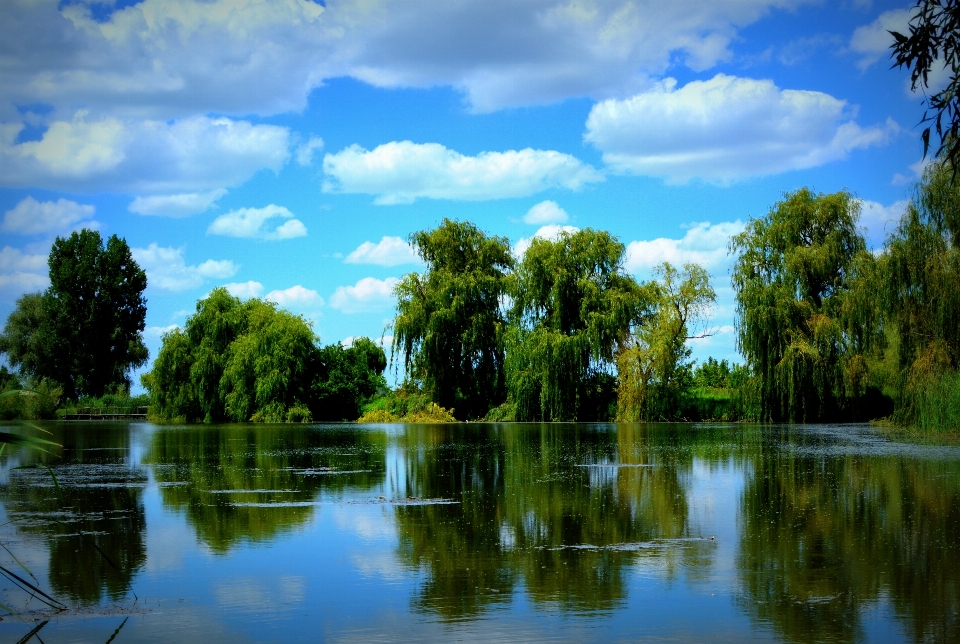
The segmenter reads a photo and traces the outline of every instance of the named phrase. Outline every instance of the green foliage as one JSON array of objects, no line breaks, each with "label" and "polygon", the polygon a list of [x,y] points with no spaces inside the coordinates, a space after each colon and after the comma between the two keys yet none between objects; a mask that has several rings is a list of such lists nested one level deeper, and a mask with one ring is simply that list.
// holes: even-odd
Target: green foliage
[{"label": "green foliage", "polygon": [[681,273],[667,262],[657,267],[655,274],[659,279],[644,287],[654,308],[653,315],[637,326],[616,357],[619,377],[617,419],[624,421],[651,420],[672,420],[678,417],[682,400],[688,393],[693,383],[687,340],[700,331],[706,322],[706,316],[716,297],[705,269],[695,264],[686,264]]},{"label": "green foliage", "polygon": [[150,391],[157,416],[170,420],[217,422],[226,420],[264,422],[309,422],[313,420],[352,420],[360,416],[360,406],[385,385],[382,374],[387,362],[383,350],[367,338],[359,338],[346,350],[338,344],[320,348],[317,337],[304,319],[277,308],[275,304],[256,299],[242,302],[220,287],[198,303],[196,313],[188,318],[183,329],[166,334],[152,371],[143,377],[144,386]]},{"label": "green foliage", "polygon": [[11,372],[4,366],[0,365],[0,391],[4,391],[20,389],[22,388],[18,378],[16,374]]},{"label": "green foliage", "polygon": [[419,390],[409,382],[394,391],[382,390],[382,394],[364,405],[363,414],[357,422],[364,423],[394,423],[398,422],[415,423],[456,422],[451,409],[447,410],[433,402],[430,395]]},{"label": "green foliage", "polygon": [[258,412],[271,422],[282,422],[286,418],[287,410],[309,400],[311,379],[316,369],[317,352],[316,337],[303,318],[278,310],[273,303],[253,299],[244,304],[247,323],[245,332],[234,340],[228,348],[220,384],[226,416],[235,421],[245,421]]},{"label": "green foliage", "polygon": [[[928,405],[937,400],[950,399],[948,383],[953,382],[951,374],[960,367],[960,235],[960,184],[948,165],[936,162],[928,168],[897,228],[891,236],[875,270],[874,279],[882,295],[878,305],[883,307],[893,335],[898,367],[896,421],[902,424],[929,423],[921,418],[930,418]],[[940,421],[930,421],[937,427]]]},{"label": "green foliage", "polygon": [[[960,67],[960,11],[956,0],[917,0],[915,9],[908,26],[908,35],[890,31],[895,41],[891,48],[895,66],[911,69],[911,90],[922,92],[927,108],[921,122],[934,122],[922,131],[921,137],[924,144],[924,157],[929,147],[931,129],[935,129],[941,142],[936,156],[945,158],[955,167],[960,158],[960,82],[957,71]],[[949,70],[946,86],[939,88],[941,70]],[[932,89],[928,81],[930,71],[938,76]]]},{"label": "green foliage", "polygon": [[146,275],[134,261],[127,243],[114,235],[104,244],[98,232],[85,229],[54,241],[48,261],[51,286],[42,294],[29,294],[20,298],[0,339],[0,351],[7,354],[11,363],[25,376],[34,380],[49,379],[62,385],[66,398],[73,400],[82,395],[100,396],[110,387],[119,383],[129,387],[129,370],[144,365],[149,355],[141,337],[147,308],[143,293],[147,283]]},{"label": "green foliage", "polygon": [[51,419],[55,418],[58,404],[62,396],[62,388],[49,380],[44,380],[38,383],[31,383],[28,388],[9,388],[0,397],[0,420],[6,420],[21,419],[28,420]]},{"label": "green foliage", "polygon": [[860,204],[846,191],[824,196],[804,188],[788,194],[764,217],[749,221],[745,230],[731,240],[731,251],[737,254],[732,280],[737,302],[738,346],[758,379],[761,413],[763,420],[818,421],[845,418],[850,400],[861,394],[865,378],[865,354],[879,331],[879,323],[868,306],[859,306],[856,299],[848,296],[852,283],[862,273],[870,274],[872,258],[856,228]]},{"label": "green foliage", "polygon": [[[718,362],[713,357],[708,357],[707,361],[693,368],[693,378],[695,386],[703,388],[730,388],[732,371],[731,366],[725,358]],[[734,364],[734,369],[738,366]]]},{"label": "green foliage", "polygon": [[397,286],[398,314],[394,322],[393,350],[402,354],[405,373],[421,384],[438,405],[456,410],[459,417],[466,419],[482,417],[490,407],[499,404],[504,398],[504,380],[503,317],[501,311],[501,299],[505,291],[505,276],[513,262],[508,241],[501,237],[489,237],[470,223],[445,220],[438,228],[414,233],[409,239],[427,267],[423,274],[409,273]]},{"label": "green foliage", "polygon": [[638,322],[645,308],[644,294],[635,280],[623,271],[624,246],[608,233],[587,229],[574,233],[562,233],[555,242],[535,237],[512,278],[510,294],[513,299],[506,363],[507,386],[519,420],[567,421],[580,419],[594,420],[598,412],[595,393],[608,381],[601,376],[612,368],[615,349],[626,337],[631,325]]},{"label": "green foliage", "polygon": [[386,389],[386,382],[382,374],[386,367],[386,358],[383,350],[368,338],[356,338],[349,349],[337,344],[326,346],[319,352],[320,374],[315,381],[312,397],[316,402],[316,420],[354,420],[361,416],[363,404],[378,393]]}]

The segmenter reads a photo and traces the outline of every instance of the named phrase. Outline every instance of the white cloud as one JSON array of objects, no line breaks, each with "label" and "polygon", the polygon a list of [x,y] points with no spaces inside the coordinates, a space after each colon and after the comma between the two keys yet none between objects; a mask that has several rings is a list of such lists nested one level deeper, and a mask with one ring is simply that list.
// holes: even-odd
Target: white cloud
[{"label": "white cloud", "polygon": [[296,285],[283,290],[275,290],[268,293],[265,299],[276,303],[285,307],[304,308],[311,307],[319,307],[324,305],[324,299],[314,290],[308,289],[300,285]]},{"label": "white cloud", "polygon": [[663,177],[672,182],[685,182],[694,177],[720,184],[752,177],[813,167],[844,158],[852,150],[884,144],[900,128],[889,119],[884,126],[863,128],[853,121],[846,102],[820,92],[779,89],[772,81],[741,78],[720,74],[707,81],[694,81],[677,90],[675,79],[668,79],[649,91],[625,100],[608,100],[594,105],[588,118],[584,138],[603,151],[603,160],[618,172]]},{"label": "white cloud", "polygon": [[696,263],[708,268],[715,268],[727,261],[728,257],[727,247],[730,237],[743,231],[744,223],[739,220],[732,222],[723,222],[711,225],[709,222],[691,223],[682,239],[662,238],[634,241],[627,244],[625,267],[633,273],[646,274],[661,262],[668,262],[678,268],[686,263]]},{"label": "white cloud", "polygon": [[[303,223],[299,220],[285,207],[271,204],[263,208],[243,208],[231,211],[216,218],[210,225],[207,232],[211,234],[243,238],[256,238],[266,240],[281,240],[306,236],[307,230]],[[273,221],[280,220],[284,223]]]},{"label": "white cloud", "polygon": [[175,324],[173,324],[166,326],[149,326],[144,329],[144,334],[149,337],[160,338],[167,334],[179,329],[179,325]]},{"label": "white cloud", "polygon": [[390,267],[405,264],[420,263],[420,259],[416,254],[410,244],[398,237],[385,236],[376,244],[369,241],[364,242],[344,259],[344,263],[359,264],[370,264]]},{"label": "white cloud", "polygon": [[534,238],[539,238],[551,241],[556,241],[560,236],[564,232],[572,234],[578,232],[579,228],[567,225],[545,225],[538,229],[536,233],[528,238],[522,238],[514,245],[513,250],[514,255],[519,258],[523,256]]},{"label": "white cloud", "polygon": [[912,9],[897,9],[882,13],[874,22],[858,28],[853,32],[849,46],[850,50],[860,55],[858,66],[861,70],[865,69],[883,58],[889,58],[891,52],[890,48],[894,42],[894,37],[888,32],[893,31],[906,35],[909,33],[908,27]]},{"label": "white cloud", "polygon": [[[674,63],[700,72],[732,57],[729,44],[737,38],[737,28],[753,23],[775,7],[786,8],[802,4],[791,0],[713,0],[709,2],[664,2],[660,0],[592,0],[573,2],[566,0],[453,0],[440,3],[405,2],[364,4],[370,16],[362,28],[344,38],[357,46],[345,66],[349,74],[376,86],[389,87],[450,85],[462,89],[474,111],[486,112],[509,106],[554,103],[576,95],[601,99],[641,90],[649,76],[660,76]],[[339,18],[336,6],[331,5],[330,15]]]},{"label": "white cloud", "polygon": [[482,152],[476,156],[466,156],[436,143],[417,144],[410,141],[385,143],[370,151],[355,145],[324,157],[323,168],[328,178],[323,183],[323,192],[374,194],[376,204],[412,203],[417,198],[464,200],[483,200],[526,196],[552,188],[580,189],[586,184],[603,180],[603,176],[591,166],[584,164],[573,156],[555,151],[526,149],[501,152]]},{"label": "white cloud", "polygon": [[180,291],[198,287],[207,279],[222,279],[232,277],[239,269],[239,265],[229,260],[215,260],[209,259],[198,265],[186,265],[183,255],[184,248],[160,247],[155,243],[151,243],[147,248],[132,248],[131,251],[135,260],[147,274],[149,285],[163,290]]},{"label": "white cloud", "polygon": [[204,212],[210,208],[217,200],[226,194],[226,189],[218,189],[199,193],[189,193],[136,197],[128,207],[129,211],[137,214],[176,217],[183,217]]},{"label": "white cloud", "polygon": [[263,286],[260,282],[252,281],[236,283],[228,283],[223,286],[230,294],[243,300],[259,297],[263,291]]},{"label": "white cloud", "polygon": [[39,202],[30,195],[20,201],[14,208],[6,212],[0,229],[5,232],[10,232],[28,235],[60,231],[82,221],[89,227],[98,227],[98,223],[90,220],[95,211],[95,207],[91,205],[86,205],[61,198],[57,201]]},{"label": "white cloud", "polygon": [[391,276],[383,281],[372,277],[367,277],[358,281],[355,285],[338,287],[331,298],[331,306],[345,313],[354,313],[378,311],[392,306],[395,302],[393,291],[400,279]]},{"label": "white cloud", "polygon": [[884,206],[880,203],[868,200],[861,200],[861,210],[860,225],[866,229],[866,238],[869,244],[878,247],[882,245],[888,234],[892,233],[899,223],[900,219],[905,212],[908,204],[908,200],[899,200],[888,206]]},{"label": "white cloud", "polygon": [[14,106],[42,103],[63,107],[77,105],[158,120],[199,113],[266,115],[303,110],[311,91],[329,78],[350,76],[381,87],[427,87],[446,85],[461,89],[474,110],[487,111],[509,106],[552,103],[577,95],[601,99],[640,90],[649,76],[657,77],[677,63],[699,72],[731,57],[729,46],[740,30],[777,8],[791,8],[802,0],[717,0],[695,3],[654,0],[523,0],[452,0],[445,2],[330,1],[290,0],[266,3],[259,0],[144,0],[111,12],[112,1],[103,3],[94,18],[86,4],[39,0],[0,3],[0,41],[14,53],[0,77],[7,113],[14,113]]},{"label": "white cloud", "polygon": [[33,291],[45,288],[49,285],[47,265],[47,255],[39,254],[28,254],[18,249],[6,245],[0,251],[0,289],[18,292]]},{"label": "white cloud", "polygon": [[323,149],[324,145],[323,139],[319,137],[311,137],[308,141],[298,146],[296,153],[296,159],[298,164],[302,166],[307,166],[311,165],[313,161],[314,153]]},{"label": "white cloud", "polygon": [[261,169],[279,170],[288,160],[291,135],[287,128],[271,125],[254,125],[246,121],[196,116],[172,121],[123,121],[110,117],[88,122],[86,111],[80,111],[69,121],[54,121],[38,141],[15,142],[24,125],[16,123],[0,124],[0,161],[4,168],[0,183],[10,187],[33,186],[62,190],[127,192],[141,194],[171,194],[217,190],[241,184]]},{"label": "white cloud", "polygon": [[530,208],[523,218],[524,222],[530,224],[561,224],[567,222],[569,218],[568,214],[555,202],[551,200],[546,200],[537,204]]}]

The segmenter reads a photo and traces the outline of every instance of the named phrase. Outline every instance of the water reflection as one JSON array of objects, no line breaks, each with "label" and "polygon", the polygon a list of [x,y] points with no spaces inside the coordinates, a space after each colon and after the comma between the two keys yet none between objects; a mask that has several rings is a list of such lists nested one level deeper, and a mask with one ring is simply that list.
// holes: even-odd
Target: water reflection
[{"label": "water reflection", "polygon": [[[61,507],[45,470],[9,470],[0,491],[6,511],[22,534],[37,535],[49,556],[49,583],[55,595],[88,604],[123,598],[132,585],[149,588],[153,566],[147,566],[147,528],[189,535],[185,565],[171,577],[173,586],[189,583],[200,598],[191,610],[229,611],[234,619],[285,619],[278,605],[320,606],[350,617],[390,597],[408,624],[441,624],[457,635],[508,614],[527,625],[557,615],[564,624],[613,624],[609,639],[637,639],[636,620],[618,618],[648,607],[651,596],[697,631],[711,619],[735,629],[729,638],[849,642],[905,638],[919,642],[960,642],[960,450],[898,445],[854,427],[779,427],[703,425],[462,424],[374,426],[56,426],[65,457],[54,466],[67,499]],[[646,609],[643,617],[668,637],[677,623]],[[379,623],[373,614],[369,636],[401,632]],[[234,592],[235,565],[242,565],[245,593]],[[183,519],[157,518],[158,508],[174,509]],[[90,543],[94,543],[118,565],[113,569]],[[257,553],[236,546],[257,543]],[[290,633],[304,626],[290,621]]]},{"label": "water reflection", "polygon": [[709,566],[711,545],[691,538],[683,473],[691,465],[672,450],[661,452],[646,442],[642,425],[599,428],[571,425],[537,425],[434,427],[409,425],[400,439],[404,447],[407,485],[418,496],[458,499],[459,505],[397,508],[399,552],[408,564],[427,570],[428,575],[414,606],[452,619],[472,616],[488,605],[503,603],[520,584],[535,603],[576,612],[611,611],[624,603],[628,568],[644,558],[656,558],[668,577],[681,558],[691,566]]},{"label": "water reflection", "polygon": [[215,552],[225,553],[241,541],[266,542],[310,520],[316,509],[314,502],[321,492],[333,498],[347,490],[370,490],[381,482],[385,472],[384,449],[386,438],[383,433],[284,425],[238,425],[234,426],[191,426],[162,429],[154,433],[147,462],[151,464],[165,506],[183,512],[195,530],[198,538]]},{"label": "water reflection", "polygon": [[45,469],[11,470],[9,484],[3,489],[3,498],[9,517],[21,531],[43,536],[49,544],[49,582],[55,596],[83,604],[96,604],[104,597],[116,601],[127,595],[133,577],[146,561],[145,535],[146,519],[141,496],[147,481],[146,472],[130,462],[130,433],[126,427],[91,425],[82,432],[59,432],[55,438],[63,445],[62,460],[43,455],[39,460],[53,464],[63,495],[63,502],[57,495],[53,480]]},{"label": "water reflection", "polygon": [[792,641],[856,641],[863,638],[865,614],[877,605],[889,601],[914,641],[960,642],[960,471],[955,460],[922,460],[904,457],[879,457],[867,454],[835,454],[821,437],[813,437],[818,449],[810,449],[811,436],[768,436],[756,457],[742,497],[740,553],[737,560],[742,586],[741,607],[754,619],[771,624],[785,638]]}]

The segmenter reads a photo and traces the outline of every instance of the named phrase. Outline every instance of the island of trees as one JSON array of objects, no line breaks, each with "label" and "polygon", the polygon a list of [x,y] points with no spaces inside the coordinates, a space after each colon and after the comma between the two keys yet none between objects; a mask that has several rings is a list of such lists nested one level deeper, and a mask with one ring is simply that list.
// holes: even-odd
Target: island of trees
[{"label": "island of trees", "polygon": [[[741,366],[711,359],[700,365],[691,360],[690,340],[709,334],[708,315],[717,295],[703,266],[660,264],[649,282],[639,282],[624,270],[625,246],[608,232],[589,229],[561,234],[554,240],[535,238],[521,257],[515,257],[506,238],[488,235],[469,222],[444,220],[437,228],[413,233],[409,241],[424,263],[424,271],[406,275],[397,286],[391,362],[403,381],[395,391],[386,386],[387,355],[369,338],[323,346],[307,321],[259,298],[243,301],[218,288],[201,300],[183,327],[166,334],[150,372],[141,377],[153,415],[159,419],[202,422],[360,420],[369,422],[462,420],[575,421],[756,420],[766,422],[862,421],[886,416],[891,423],[924,431],[956,433],[960,422],[960,185],[948,161],[930,164],[903,216],[880,250],[869,252],[858,225],[860,202],[849,193],[821,194],[805,188],[786,195],[730,241],[738,346],[745,361]],[[27,385],[34,399],[74,401],[130,392],[129,372],[148,360],[143,341],[146,279],[123,240],[86,230],[56,240],[49,257],[51,286],[44,292],[21,297],[0,338],[0,350],[18,373],[0,372],[5,389]],[[3,398],[3,415],[51,413],[28,407],[29,395]]]}]

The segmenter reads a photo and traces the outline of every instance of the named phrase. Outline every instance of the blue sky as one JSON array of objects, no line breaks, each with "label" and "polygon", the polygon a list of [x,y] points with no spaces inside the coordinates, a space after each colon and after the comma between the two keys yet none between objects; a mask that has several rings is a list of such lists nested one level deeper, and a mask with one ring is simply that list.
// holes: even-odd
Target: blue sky
[{"label": "blue sky", "polygon": [[922,168],[918,127],[922,96],[910,92],[907,71],[890,69],[888,29],[905,29],[911,4],[862,1],[720,0],[682,2],[575,0],[313,1],[307,0],[6,0],[0,8],[0,319],[5,320],[21,294],[46,288],[46,256],[55,237],[85,226],[126,238],[149,278],[146,342],[155,356],[164,330],[180,325],[212,287],[225,285],[236,295],[266,297],[312,321],[324,344],[362,335],[389,340],[395,280],[420,267],[405,241],[410,232],[435,226],[445,217],[471,221],[489,233],[507,236],[519,254],[533,235],[551,236],[563,226],[607,229],[628,246],[626,268],[643,280],[660,261],[704,263],[719,294],[707,339],[695,343],[694,356],[737,359],[726,241],[751,217],[763,216],[784,192],[807,186],[825,193],[846,188],[862,200],[864,233],[875,247],[897,219]]}]

